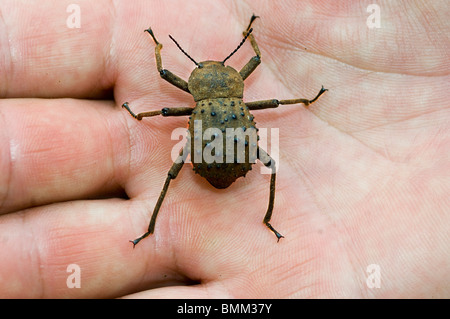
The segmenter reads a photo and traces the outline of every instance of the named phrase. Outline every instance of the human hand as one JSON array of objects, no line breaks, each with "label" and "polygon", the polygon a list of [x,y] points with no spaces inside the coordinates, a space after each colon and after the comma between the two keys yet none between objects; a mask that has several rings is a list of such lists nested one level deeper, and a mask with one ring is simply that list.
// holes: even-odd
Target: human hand
[{"label": "human hand", "polygon": [[[81,29],[68,29],[66,3],[43,2],[26,4],[6,3],[0,6],[5,27],[1,29],[0,102],[0,229],[3,261],[0,270],[0,297],[162,297],[183,298],[216,297],[280,298],[291,297],[448,297],[449,177],[449,103],[445,85],[448,81],[449,24],[444,14],[446,2],[433,2],[433,7],[408,7],[408,12],[393,1],[381,6],[381,28],[368,29],[366,3],[344,8],[330,2],[241,3],[238,7],[227,1],[202,3],[133,1],[111,8],[111,2],[81,2]],[[150,25],[163,45],[163,66],[186,80],[194,67],[167,37],[170,33],[195,60],[224,59],[237,45],[253,11],[262,18],[254,22],[254,34],[262,53],[262,64],[245,82],[244,101],[314,97],[321,85],[330,90],[308,109],[294,105],[253,112],[258,127],[279,129],[279,161],[272,225],[285,236],[277,245],[275,236],[261,223],[269,200],[269,175],[260,174],[260,163],[245,177],[224,190],[215,189],[185,166],[170,186],[158,216],[155,233],[133,248],[129,241],[144,233],[171,164],[172,129],[186,126],[187,118],[152,117],[138,122],[119,106],[128,100],[136,112],[195,105],[191,96],[162,80],[155,69],[153,40],[142,31]],[[227,63],[239,70],[253,54],[248,42]],[[67,288],[68,265],[79,265],[81,288]],[[381,275],[380,288],[369,288],[367,266],[377,264]]]}]

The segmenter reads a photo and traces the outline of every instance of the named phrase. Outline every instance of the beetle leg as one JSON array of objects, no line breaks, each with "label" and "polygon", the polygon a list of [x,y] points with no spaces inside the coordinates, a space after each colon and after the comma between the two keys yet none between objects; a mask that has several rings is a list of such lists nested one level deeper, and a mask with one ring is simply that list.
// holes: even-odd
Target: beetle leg
[{"label": "beetle leg", "polygon": [[285,238],[279,232],[275,230],[269,222],[270,222],[273,210],[274,205],[275,193],[276,167],[275,161],[270,157],[270,155],[261,148],[258,148],[258,158],[266,167],[270,167],[272,170],[270,185],[270,190],[269,203],[267,211],[265,216],[262,222],[275,234],[277,238],[277,243],[281,238]]},{"label": "beetle leg", "polygon": [[265,100],[250,102],[245,102],[246,106],[251,110],[259,110],[269,108],[277,108],[279,105],[294,104],[302,103],[306,106],[308,106],[316,101],[327,89],[324,89],[323,86],[319,92],[316,97],[311,100],[305,99],[299,99],[281,100],[273,99],[269,100]]},{"label": "beetle leg", "polygon": [[128,102],[126,102],[121,106],[123,107],[129,112],[131,116],[138,120],[140,120],[144,117],[150,117],[159,115],[166,116],[182,116],[191,115],[193,110],[194,109],[189,107],[169,108],[164,108],[161,110],[152,111],[135,114],[130,108]]},{"label": "beetle leg", "polygon": [[[246,65],[239,72],[243,80],[245,80],[256,68],[261,62],[261,54],[259,48],[253,35],[254,34],[249,34],[248,38],[254,51],[256,55],[252,57]],[[253,14],[251,18],[250,22],[247,28],[243,33],[245,37],[248,33],[254,20],[259,17]]]},{"label": "beetle leg", "polygon": [[168,70],[163,68],[162,65],[161,53],[160,53],[162,48],[162,44],[157,41],[156,37],[155,37],[151,28],[150,28],[143,31],[148,32],[153,39],[156,45],[155,50],[155,55],[156,59],[157,69],[160,74],[161,78],[162,78],[170,83],[175,86],[189,93],[190,93],[187,82],[179,77]]},{"label": "beetle leg", "polygon": [[153,212],[148,228],[147,232],[142,235],[134,240],[130,240],[133,244],[133,248],[143,239],[152,234],[153,234],[158,213],[166,194],[171,180],[176,178],[184,163],[189,152],[189,147],[187,144],[180,152],[179,156],[173,164],[169,171],[162,190],[159,197]]}]

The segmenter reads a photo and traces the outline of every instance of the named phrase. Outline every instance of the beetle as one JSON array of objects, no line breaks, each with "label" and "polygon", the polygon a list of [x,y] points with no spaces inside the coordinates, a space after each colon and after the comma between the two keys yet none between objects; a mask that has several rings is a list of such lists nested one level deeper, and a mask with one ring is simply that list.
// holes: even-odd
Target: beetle
[{"label": "beetle", "polygon": [[[142,240],[154,232],[157,216],[171,181],[176,178],[186,160],[188,153],[191,157],[194,171],[204,178],[213,186],[220,189],[229,187],[237,178],[244,176],[250,170],[255,158],[259,160],[267,167],[272,169],[271,173],[269,203],[263,222],[277,237],[277,242],[284,237],[270,223],[273,210],[275,194],[276,164],[267,152],[258,146],[258,142],[253,137],[258,134],[253,115],[249,111],[271,108],[276,108],[280,105],[295,104],[303,104],[307,106],[313,103],[327,90],[322,87],[317,95],[311,100],[302,98],[286,100],[271,99],[243,103],[244,81],[257,67],[261,62],[261,53],[252,32],[252,24],[257,17],[253,14],[247,27],[243,33],[244,38],[233,52],[222,61],[205,61],[198,63],[182,49],[172,36],[168,35],[181,51],[196,65],[187,82],[163,67],[161,57],[162,44],[157,40],[151,28],[144,30],[149,33],[156,45],[155,49],[156,65],[161,78],[182,90],[192,95],[196,104],[194,108],[190,107],[166,108],[159,110],[135,114],[131,109],[127,101],[121,106],[128,111],[132,117],[140,121],[143,117],[162,116],[189,116],[187,142],[170,169],[152,215],[147,231],[141,236],[131,241],[134,247]],[[255,53],[239,72],[230,66],[225,66],[225,62],[243,45],[248,38]],[[208,130],[215,129],[214,140],[228,145],[224,148],[215,148],[213,160],[195,159],[196,155],[201,155],[211,148],[212,142],[198,141],[198,136]],[[246,132],[252,131],[253,135],[247,134],[241,139],[236,134],[233,140],[234,144],[229,142],[229,136],[220,136],[220,132],[225,132],[231,129],[239,129]],[[250,157],[251,148],[256,156]],[[232,160],[224,162],[224,157]],[[244,160],[240,157],[244,152]]]}]

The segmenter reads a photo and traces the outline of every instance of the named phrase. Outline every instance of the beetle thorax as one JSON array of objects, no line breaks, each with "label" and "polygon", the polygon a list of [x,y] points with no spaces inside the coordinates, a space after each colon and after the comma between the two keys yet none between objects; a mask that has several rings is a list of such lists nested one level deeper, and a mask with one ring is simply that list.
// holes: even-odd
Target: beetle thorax
[{"label": "beetle thorax", "polygon": [[229,66],[225,66],[222,62],[214,61],[205,61],[199,63],[197,68],[191,73],[188,83],[188,87],[190,92],[194,98],[195,101],[199,101],[204,99],[225,98],[233,97],[238,98],[242,98],[243,96],[244,83],[242,78],[238,71]]}]

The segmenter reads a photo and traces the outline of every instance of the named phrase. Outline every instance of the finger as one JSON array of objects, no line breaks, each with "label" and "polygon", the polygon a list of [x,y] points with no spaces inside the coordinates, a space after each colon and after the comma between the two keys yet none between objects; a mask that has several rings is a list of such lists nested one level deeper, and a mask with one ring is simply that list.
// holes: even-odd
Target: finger
[{"label": "finger", "polygon": [[[125,83],[130,79],[148,90],[148,81],[142,79],[148,78],[148,68],[142,68],[142,64],[150,58],[152,51],[151,43],[142,31],[148,26],[149,15],[144,14],[145,9],[152,10],[147,2],[135,2],[129,4],[106,1],[82,1],[75,4],[64,2],[25,3],[10,1],[1,3],[0,11],[9,13],[1,15],[0,24],[0,75],[0,97],[39,97],[112,98],[112,88]],[[118,74],[123,74],[123,82],[118,83]],[[80,21],[78,27],[75,21]],[[158,77],[156,73],[154,79]]]},{"label": "finger", "polygon": [[90,96],[97,96],[112,87],[114,75],[113,69],[114,61],[109,60],[111,47],[111,37],[112,15],[108,14],[112,8],[110,3],[102,1],[91,3],[86,1],[76,7],[81,11],[78,18],[82,23],[79,28],[71,24],[76,14],[67,2],[22,2],[7,1],[2,3],[1,9],[3,13],[1,21],[3,25],[0,29],[0,55],[4,57],[0,63],[0,73],[2,78],[0,86],[0,95],[7,97],[48,97],[69,96],[73,97]]},{"label": "finger", "polygon": [[[148,27],[149,21],[159,24],[166,24],[166,18],[156,14],[148,2],[118,3],[107,1],[82,1],[75,4],[64,2],[25,3],[6,1],[1,4],[0,11],[9,13],[1,15],[0,24],[0,77],[0,97],[59,97],[94,98],[112,97],[112,88],[116,91],[114,95],[122,97],[119,87],[126,87],[125,83],[133,82],[144,91],[150,90],[157,95],[160,88],[148,84],[159,77],[155,68],[152,72],[153,76],[149,79],[150,66],[154,68],[152,41],[142,31]],[[167,53],[164,58],[164,65],[170,68],[172,62]],[[172,92],[181,96],[187,94],[172,88]],[[132,100],[127,93],[126,101]],[[81,21],[78,27],[75,21]],[[140,98],[143,92],[137,93]]]},{"label": "finger", "polygon": [[[115,297],[149,288],[162,282],[177,282],[183,278],[169,269],[167,265],[171,252],[163,242],[159,243],[160,249],[151,248],[145,251],[145,255],[134,249],[128,241],[137,230],[128,214],[130,202],[118,199],[103,200],[81,201],[56,204],[30,209],[19,213],[0,216],[0,229],[3,256],[9,256],[2,263],[0,274],[1,281],[0,290],[1,297],[39,298],[60,298],[67,297],[102,298]],[[148,266],[147,261],[151,263],[151,271],[143,275],[144,269]]]},{"label": "finger", "polygon": [[85,101],[65,99],[57,100],[45,100],[24,99],[20,100],[0,100],[0,212],[5,213],[19,209],[53,202],[100,195],[118,191],[125,182],[128,171],[129,151],[129,140],[128,131],[123,116],[115,116],[121,110],[114,110],[112,103],[96,101]]},{"label": "finger", "polygon": [[[58,297],[99,298],[117,297],[168,285],[188,285],[197,281],[213,282],[219,277],[228,278],[237,273],[242,274],[241,266],[247,264],[240,262],[241,256],[249,254],[249,245],[243,245],[240,239],[235,236],[231,239],[224,235],[238,219],[242,222],[236,227],[252,240],[252,236],[239,215],[235,215],[226,225],[212,228],[207,224],[193,223],[187,219],[197,220],[203,218],[194,213],[193,205],[182,205],[188,201],[182,199],[172,205],[168,203],[164,206],[166,214],[159,218],[160,223],[157,232],[134,248],[129,240],[138,235],[145,227],[149,219],[148,207],[154,205],[156,197],[152,203],[143,203],[145,201],[113,199],[67,202],[38,207],[12,214],[0,216],[0,230],[2,246],[2,255],[7,256],[0,268],[0,296],[12,298],[54,298]],[[257,242],[256,246],[274,242],[272,236],[269,241]],[[269,252],[278,247],[274,245],[269,247]],[[212,215],[209,221],[216,220]],[[223,253],[227,247],[230,251]],[[209,214],[203,209],[204,215]]]}]

